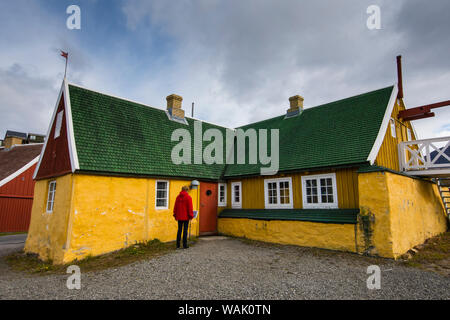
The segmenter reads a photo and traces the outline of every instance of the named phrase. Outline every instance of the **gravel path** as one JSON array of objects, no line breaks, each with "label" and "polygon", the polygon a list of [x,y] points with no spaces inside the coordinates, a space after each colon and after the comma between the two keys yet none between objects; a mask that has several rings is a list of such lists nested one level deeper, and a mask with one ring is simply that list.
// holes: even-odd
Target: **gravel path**
[{"label": "gravel path", "polygon": [[[151,260],[139,262],[119,268],[82,274],[82,290],[70,290],[66,288],[67,275],[35,276],[26,276],[10,271],[3,261],[0,262],[0,299],[411,299],[450,299],[450,279],[434,273],[404,267],[391,260],[367,258],[351,254],[299,247],[256,244],[228,238],[212,238],[208,240],[201,240],[194,246],[187,250],[180,250]],[[369,290],[366,285],[367,267],[377,263],[381,269],[381,290]]]}]

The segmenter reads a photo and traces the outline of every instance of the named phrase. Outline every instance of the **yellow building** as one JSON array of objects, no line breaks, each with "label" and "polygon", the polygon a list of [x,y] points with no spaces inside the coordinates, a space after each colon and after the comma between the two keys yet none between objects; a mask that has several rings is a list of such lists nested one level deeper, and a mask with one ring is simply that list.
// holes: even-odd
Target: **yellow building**
[{"label": "yellow building", "polygon": [[[404,107],[396,85],[304,110],[302,96],[290,97],[290,108],[281,116],[248,125],[234,130],[186,117],[181,105],[182,97],[175,95],[167,96],[167,109],[163,110],[86,89],[64,81],[61,89],[35,176],[36,182],[31,223],[25,250],[58,263],[65,263],[91,255],[97,255],[117,250],[136,243],[154,239],[171,242],[176,236],[176,225],[172,216],[174,201],[182,186],[200,184],[199,188],[190,190],[198,216],[191,223],[191,234],[196,236],[217,233],[270,242],[325,248],[395,258],[430,237],[447,230],[446,216],[437,185],[428,179],[408,176],[400,171],[397,147],[400,142],[417,139],[411,123],[399,120],[397,115]],[[233,144],[231,149],[224,143],[214,151],[214,158],[223,153],[228,161],[210,161],[203,156],[213,140],[211,133],[232,137]],[[279,150],[278,157],[269,151],[263,158],[261,143],[263,134],[267,134],[270,150]],[[191,143],[187,149],[175,149],[186,134]],[[174,149],[177,156],[194,161],[174,162]],[[251,161],[256,149],[260,162]],[[276,163],[275,171],[264,170]],[[278,134],[279,148],[273,146]],[[241,149],[245,157],[239,159]]]}]

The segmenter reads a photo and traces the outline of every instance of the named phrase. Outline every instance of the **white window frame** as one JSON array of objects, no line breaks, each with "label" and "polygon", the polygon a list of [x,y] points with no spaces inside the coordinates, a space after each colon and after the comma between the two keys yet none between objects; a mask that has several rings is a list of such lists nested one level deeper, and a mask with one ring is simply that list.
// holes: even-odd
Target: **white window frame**
[{"label": "white window frame", "polygon": [[[313,175],[301,176],[302,188],[303,209],[311,209],[315,208],[320,209],[322,208],[335,209],[339,208],[338,201],[337,187],[336,180],[336,173],[330,173],[328,174]],[[333,203],[322,203],[320,185],[320,179],[325,178],[332,178],[333,198]],[[307,203],[306,180],[313,180],[313,179],[317,180],[317,189],[318,203]]]},{"label": "white window frame", "polygon": [[[227,184],[225,183],[218,183],[218,206],[221,207],[225,207],[227,204]],[[224,200],[222,203],[220,200],[220,188],[223,187],[224,187]]]},{"label": "white window frame", "polygon": [[411,129],[407,128],[407,141],[411,141],[412,139]]},{"label": "white window frame", "polygon": [[63,118],[64,110],[61,110],[57,115],[55,127],[54,139],[58,138],[60,135],[61,130],[62,126],[62,122]]},{"label": "white window frame", "polygon": [[[165,210],[169,208],[169,194],[170,182],[167,180],[156,180],[155,183],[155,209],[158,210]],[[166,204],[166,206],[158,206],[157,203],[158,198],[157,197],[158,186],[158,182],[165,182],[167,187],[166,194],[167,199]]]},{"label": "white window frame", "polygon": [[[290,177],[284,177],[280,178],[270,179],[265,179],[264,182],[264,190],[265,208],[270,209],[278,208],[279,209],[292,209],[293,207],[293,197],[292,178]],[[289,203],[285,204],[281,204],[280,199],[280,183],[282,182],[288,182],[289,186]],[[277,200],[277,204],[270,204],[269,202],[268,185],[270,183],[276,183]]]},{"label": "white window frame", "polygon": [[397,137],[396,133],[396,129],[395,120],[392,118],[390,118],[390,125],[391,135],[394,139],[395,138]]},{"label": "white window frame", "polygon": [[[48,187],[48,192],[46,206],[46,212],[48,213],[52,213],[53,211],[55,198],[56,188],[56,180],[52,180],[54,181],[50,181]],[[49,208],[49,204],[51,204],[50,206],[50,210]],[[54,186],[53,188],[52,190],[52,186]]]},{"label": "white window frame", "polygon": [[[231,194],[232,208],[242,208],[242,183],[240,182],[234,182],[232,183],[231,184]],[[234,188],[237,184],[239,187],[239,200],[241,201],[237,202],[235,201],[234,192]]]}]

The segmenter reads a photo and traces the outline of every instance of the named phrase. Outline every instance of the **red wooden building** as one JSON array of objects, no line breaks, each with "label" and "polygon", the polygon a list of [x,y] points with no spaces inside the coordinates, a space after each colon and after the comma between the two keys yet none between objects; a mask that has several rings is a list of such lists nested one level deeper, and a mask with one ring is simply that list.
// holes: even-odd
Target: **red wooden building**
[{"label": "red wooden building", "polygon": [[26,144],[24,145],[15,145],[8,149],[0,149],[0,232],[15,232],[28,231],[30,220],[33,199],[34,185],[33,174],[37,164],[43,144]]}]

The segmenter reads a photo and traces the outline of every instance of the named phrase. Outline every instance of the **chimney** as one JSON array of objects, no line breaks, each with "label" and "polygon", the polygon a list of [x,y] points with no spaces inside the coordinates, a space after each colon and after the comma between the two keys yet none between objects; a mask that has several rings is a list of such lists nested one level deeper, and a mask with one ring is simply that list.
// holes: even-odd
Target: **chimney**
[{"label": "chimney", "polygon": [[288,115],[289,114],[296,113],[303,111],[303,104],[304,98],[299,95],[297,95],[289,98],[290,105],[290,109],[287,110]]},{"label": "chimney", "polygon": [[184,119],[185,114],[183,109],[181,109],[182,105],[182,100],[183,100],[181,96],[174,94],[172,94],[166,97],[167,103],[167,110],[171,116],[180,119]]}]

